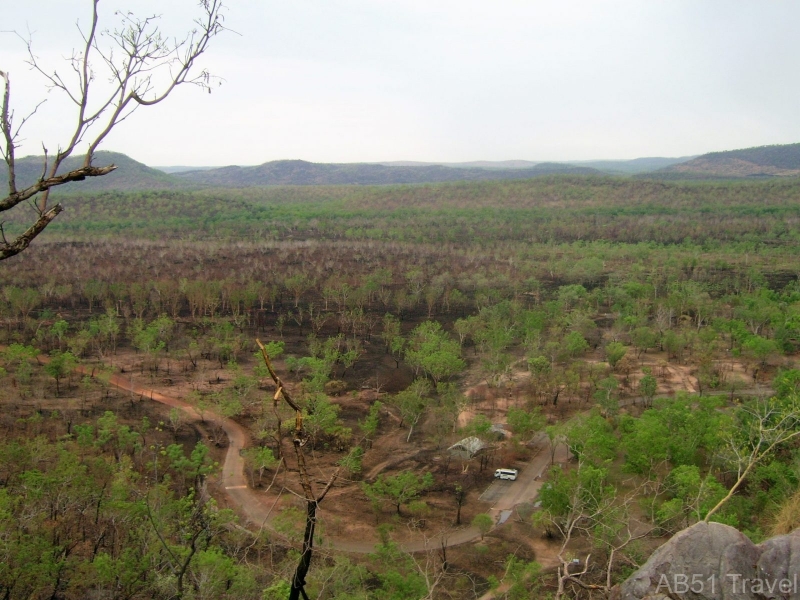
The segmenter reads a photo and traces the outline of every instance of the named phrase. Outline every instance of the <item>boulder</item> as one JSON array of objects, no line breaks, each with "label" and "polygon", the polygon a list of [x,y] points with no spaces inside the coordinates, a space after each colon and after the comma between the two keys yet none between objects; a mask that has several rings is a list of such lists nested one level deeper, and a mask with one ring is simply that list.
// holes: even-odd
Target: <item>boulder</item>
[{"label": "boulder", "polygon": [[734,528],[723,524],[700,522],[680,532],[656,550],[647,562],[626,581],[612,590],[611,598],[615,600],[731,600],[800,599],[800,530],[787,535],[775,537],[758,545],[753,544],[746,536]]}]

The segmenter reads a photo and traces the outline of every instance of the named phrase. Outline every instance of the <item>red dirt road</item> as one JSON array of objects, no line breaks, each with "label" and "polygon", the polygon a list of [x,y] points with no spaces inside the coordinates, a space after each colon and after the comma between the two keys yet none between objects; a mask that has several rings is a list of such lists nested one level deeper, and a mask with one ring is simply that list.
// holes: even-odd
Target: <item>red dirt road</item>
[{"label": "red dirt road", "polygon": [[[240,451],[249,445],[250,439],[246,430],[233,420],[206,410],[203,415],[205,421],[222,427],[228,438],[229,442],[221,472],[221,482],[230,503],[251,526],[269,528],[269,518],[271,511],[271,505],[264,494],[259,495],[256,491],[249,487],[244,473],[245,463]],[[201,422],[201,416],[192,405],[184,401],[138,385],[120,374],[113,374],[109,380],[110,384],[120,389],[184,411],[194,421]],[[369,553],[375,550],[375,542],[345,539],[328,536],[324,545],[337,550],[356,553]],[[480,533],[476,528],[466,527],[448,533],[445,537],[447,546],[463,544],[480,538]],[[414,552],[440,547],[438,539],[421,539],[400,544],[405,551]],[[82,366],[78,369],[86,373]]]},{"label": "red dirt road", "polygon": [[[225,432],[229,442],[221,472],[221,483],[229,502],[252,527],[272,529],[269,523],[274,497],[271,502],[266,495],[258,493],[248,486],[244,471],[246,463],[240,452],[249,445],[250,439],[246,430],[233,420],[209,411],[204,411],[204,420],[193,406],[184,401],[141,386],[120,374],[116,373],[109,378],[109,383],[117,388],[183,411],[195,422],[205,422],[220,426]],[[543,470],[546,452],[540,451],[523,471],[519,479],[505,489],[493,507],[493,511],[511,509],[519,503],[534,501],[541,483],[537,474]],[[420,536],[417,540],[401,543],[401,548],[408,552],[419,552],[441,547],[442,538],[448,548],[480,539],[480,532],[475,527],[462,527],[429,537]],[[374,551],[375,543],[367,540],[355,540],[328,536],[322,546],[341,551],[356,553],[369,553]],[[76,369],[83,374],[91,374],[90,369],[80,364]],[[48,357],[40,356],[39,361],[47,363]]]}]

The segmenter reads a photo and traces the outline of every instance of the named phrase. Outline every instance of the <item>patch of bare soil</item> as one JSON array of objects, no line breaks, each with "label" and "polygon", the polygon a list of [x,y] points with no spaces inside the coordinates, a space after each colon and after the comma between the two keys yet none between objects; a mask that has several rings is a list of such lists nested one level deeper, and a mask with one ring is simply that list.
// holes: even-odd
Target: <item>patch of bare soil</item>
[{"label": "patch of bare soil", "polygon": [[[658,381],[657,395],[673,395],[679,392],[683,392],[692,394],[700,392],[700,386],[696,374],[697,368],[692,365],[685,365],[669,360],[666,352],[649,351],[640,355],[638,359],[639,369],[630,376],[633,390],[637,389],[639,381],[644,374],[642,369],[648,368]],[[721,373],[725,373],[726,377],[735,379],[743,384],[747,384],[747,379],[744,375],[747,366],[742,362],[732,358],[724,361],[717,361],[717,367]]]},{"label": "patch of bare soil", "polygon": [[[520,406],[531,403],[530,389],[531,375],[529,371],[517,368],[500,380],[495,387],[482,377],[478,367],[474,367],[465,378],[465,394],[471,401],[469,405],[459,416],[458,427],[464,427],[478,414],[483,414],[496,424],[505,424],[507,411],[512,406]],[[620,393],[623,403],[633,403],[639,396],[638,385],[647,368],[657,379],[656,396],[672,396],[680,392],[695,394],[701,391],[695,366],[681,364],[668,360],[667,352],[650,352],[641,354],[634,362],[636,368],[629,372],[610,372],[620,383]],[[589,382],[584,380],[580,382],[579,389],[568,395],[563,388],[557,401],[535,402],[552,423],[592,407],[595,403],[589,396]],[[755,380],[752,369],[748,372],[748,365],[744,362],[731,357],[716,362],[715,366],[727,386],[737,389],[752,388]],[[586,363],[607,365],[598,350],[584,359]],[[765,376],[756,372],[757,377]]]}]

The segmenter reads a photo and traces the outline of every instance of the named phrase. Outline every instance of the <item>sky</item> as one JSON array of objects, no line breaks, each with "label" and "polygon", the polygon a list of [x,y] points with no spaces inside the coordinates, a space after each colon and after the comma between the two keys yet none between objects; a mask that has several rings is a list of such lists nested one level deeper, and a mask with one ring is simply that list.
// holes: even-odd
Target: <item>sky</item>
[{"label": "sky", "polygon": [[[223,80],[210,94],[190,86],[179,87],[164,103],[139,110],[113,130],[100,149],[119,151],[151,166],[190,165],[194,166],[251,165],[279,159],[302,159],[317,162],[524,160],[541,161],[674,157],[761,145],[799,142],[800,56],[795,25],[800,21],[800,3],[794,1],[684,0],[227,0],[225,33],[214,39],[199,64]],[[76,109],[25,64],[25,37],[31,38],[35,54],[47,72],[70,73],[66,59],[81,42],[79,28],[90,23],[91,0],[0,0],[0,69],[10,73],[11,103],[17,123],[43,99],[47,100],[21,130],[19,156],[42,153],[43,144],[51,153],[69,138]],[[141,16],[159,15],[164,34],[177,37],[189,30],[197,13],[197,0],[100,0],[101,28],[118,26],[117,9]],[[98,59],[94,84],[100,92],[109,78]]]}]

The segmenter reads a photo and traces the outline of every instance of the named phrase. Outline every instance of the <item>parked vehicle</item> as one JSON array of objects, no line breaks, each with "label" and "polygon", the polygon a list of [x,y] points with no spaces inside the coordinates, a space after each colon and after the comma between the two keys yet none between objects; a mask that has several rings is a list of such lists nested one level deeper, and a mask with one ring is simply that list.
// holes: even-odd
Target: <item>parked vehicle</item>
[{"label": "parked vehicle", "polygon": [[518,473],[517,469],[501,468],[496,470],[494,476],[502,480],[509,480],[513,481],[517,479]]}]

